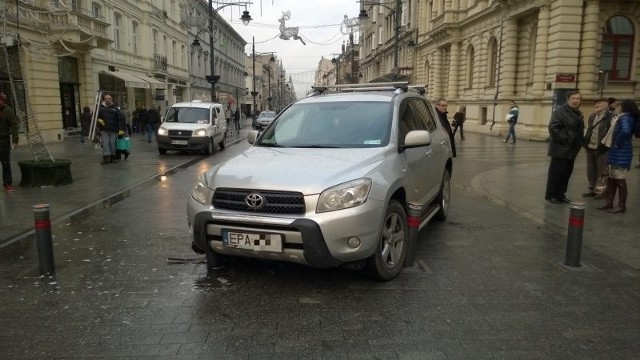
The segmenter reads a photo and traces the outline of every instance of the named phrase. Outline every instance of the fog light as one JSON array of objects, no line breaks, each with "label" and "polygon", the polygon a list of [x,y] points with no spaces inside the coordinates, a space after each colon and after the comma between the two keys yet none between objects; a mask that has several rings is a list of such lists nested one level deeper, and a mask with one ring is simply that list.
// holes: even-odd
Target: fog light
[{"label": "fog light", "polygon": [[355,237],[350,237],[347,242],[348,246],[352,248],[356,248],[360,246],[361,242],[359,238]]}]

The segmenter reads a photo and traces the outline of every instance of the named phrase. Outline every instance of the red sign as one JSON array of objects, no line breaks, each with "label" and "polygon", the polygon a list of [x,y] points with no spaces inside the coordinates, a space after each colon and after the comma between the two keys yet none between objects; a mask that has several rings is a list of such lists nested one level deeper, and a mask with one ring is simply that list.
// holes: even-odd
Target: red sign
[{"label": "red sign", "polygon": [[556,82],[566,83],[570,83],[575,82],[575,74],[556,74]]}]

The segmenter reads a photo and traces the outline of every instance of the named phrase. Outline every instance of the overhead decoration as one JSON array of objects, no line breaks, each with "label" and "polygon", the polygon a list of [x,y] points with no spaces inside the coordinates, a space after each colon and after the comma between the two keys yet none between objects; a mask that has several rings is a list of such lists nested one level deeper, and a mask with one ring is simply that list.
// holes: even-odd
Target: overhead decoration
[{"label": "overhead decoration", "polygon": [[280,29],[280,39],[286,40],[290,40],[292,38],[295,40],[300,40],[304,46],[306,44],[304,41],[298,34],[299,28],[297,27],[286,27],[285,21],[290,19],[291,15],[290,10],[282,13],[283,14],[278,20],[280,23],[279,31]]}]

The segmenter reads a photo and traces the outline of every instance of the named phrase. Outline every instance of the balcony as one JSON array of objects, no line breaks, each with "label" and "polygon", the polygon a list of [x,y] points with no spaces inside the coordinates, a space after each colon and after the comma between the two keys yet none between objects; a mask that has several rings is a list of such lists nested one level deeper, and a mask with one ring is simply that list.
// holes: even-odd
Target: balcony
[{"label": "balcony", "polygon": [[91,16],[72,11],[67,13],[51,13],[42,15],[48,18],[50,29],[52,35],[60,34],[64,34],[65,38],[73,41],[82,42],[94,38],[97,40],[96,46],[101,48],[108,46],[112,41],[109,34],[109,24]]}]

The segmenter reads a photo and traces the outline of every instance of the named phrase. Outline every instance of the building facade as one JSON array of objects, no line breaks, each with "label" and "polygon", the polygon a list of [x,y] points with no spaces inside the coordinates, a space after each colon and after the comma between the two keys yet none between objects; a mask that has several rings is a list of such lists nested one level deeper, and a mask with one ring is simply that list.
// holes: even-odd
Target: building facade
[{"label": "building facade", "polygon": [[[229,23],[225,20],[213,9],[212,18],[213,32],[209,33],[208,26],[209,10],[207,2],[199,1],[188,8],[184,8],[186,16],[183,16],[183,23],[188,30],[190,80],[191,84],[189,100],[217,101],[234,111],[241,103],[245,90],[245,56],[244,49],[247,43],[232,27]],[[212,88],[211,76],[212,68],[215,82],[215,92]],[[213,39],[213,54],[211,54],[211,39]]]},{"label": "building facade", "polygon": [[507,129],[505,118],[513,99],[520,107],[518,136],[542,141],[548,137],[547,126],[553,108],[564,102],[566,92],[578,88],[583,96],[583,113],[592,112],[592,100],[598,97],[640,98],[640,86],[636,81],[640,68],[640,1],[575,0],[402,0],[402,25],[399,29],[398,69],[394,69],[392,64],[395,41],[393,9],[370,6],[383,14],[363,25],[361,31],[363,35],[361,69],[367,82],[381,74],[396,72],[407,76],[412,83],[428,84],[428,96],[432,101],[444,96],[450,102],[449,111],[455,111],[462,106],[466,107],[465,130],[502,135]]}]

